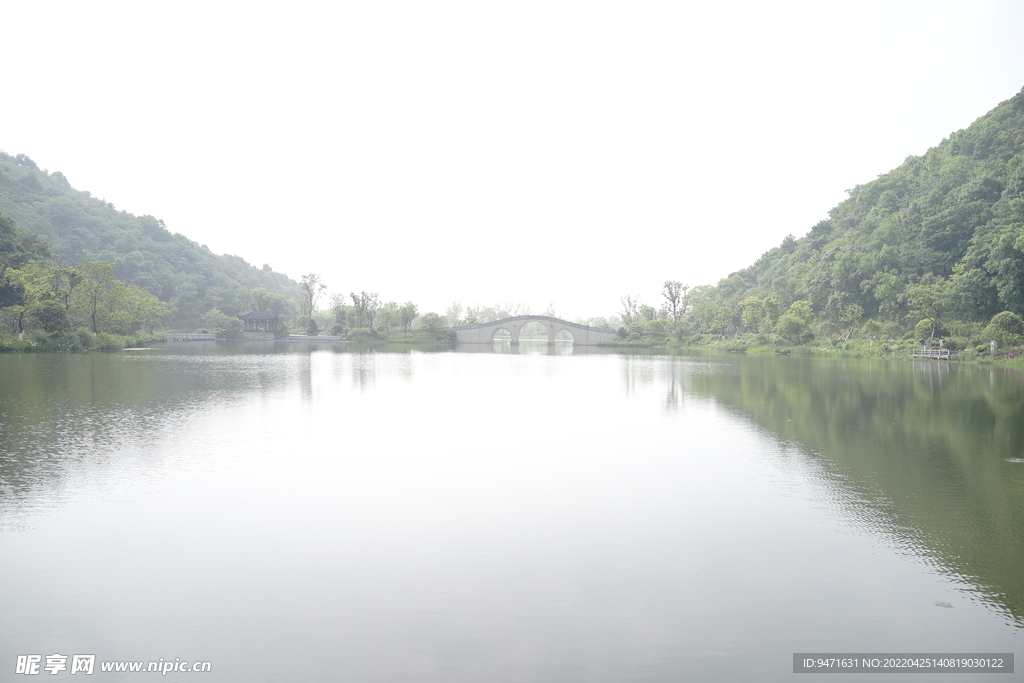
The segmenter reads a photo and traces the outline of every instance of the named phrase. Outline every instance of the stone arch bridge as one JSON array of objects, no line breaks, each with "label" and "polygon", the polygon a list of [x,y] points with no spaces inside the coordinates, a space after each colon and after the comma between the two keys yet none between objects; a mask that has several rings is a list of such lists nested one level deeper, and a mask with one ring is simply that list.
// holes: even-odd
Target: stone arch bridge
[{"label": "stone arch bridge", "polygon": [[563,330],[568,331],[572,336],[575,345],[594,346],[600,343],[613,341],[619,339],[618,332],[609,328],[600,328],[583,325],[547,316],[516,316],[495,321],[471,325],[457,326],[453,328],[456,333],[456,342],[470,344],[493,344],[495,334],[500,330],[507,330],[511,335],[511,344],[518,344],[521,328],[530,323],[538,323],[546,328],[548,336],[547,344],[554,344],[556,335]]}]

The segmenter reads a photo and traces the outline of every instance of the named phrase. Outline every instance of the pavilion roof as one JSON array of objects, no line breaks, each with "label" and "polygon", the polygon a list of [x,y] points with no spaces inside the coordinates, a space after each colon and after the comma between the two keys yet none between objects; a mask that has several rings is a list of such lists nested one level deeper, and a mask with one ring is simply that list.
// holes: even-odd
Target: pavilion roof
[{"label": "pavilion roof", "polygon": [[247,321],[277,320],[278,316],[279,315],[267,310],[266,312],[253,312],[243,315],[237,316],[240,320]]}]

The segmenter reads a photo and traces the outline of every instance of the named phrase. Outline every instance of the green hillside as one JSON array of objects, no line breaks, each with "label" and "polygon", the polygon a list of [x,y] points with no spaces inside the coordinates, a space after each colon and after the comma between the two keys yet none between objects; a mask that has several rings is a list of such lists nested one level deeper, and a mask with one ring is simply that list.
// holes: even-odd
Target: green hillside
[{"label": "green hillside", "polygon": [[70,266],[84,260],[113,262],[115,278],[148,291],[171,306],[165,324],[172,328],[193,326],[204,313],[213,308],[230,315],[267,307],[284,313],[298,297],[297,282],[267,267],[256,268],[237,256],[217,255],[182,235],[168,231],[163,222],[151,216],[137,216],[115,209],[113,205],[91,196],[89,192],[75,190],[61,173],[43,171],[23,153],[13,156],[0,151],[0,213],[9,214],[23,230],[44,240],[58,266]]},{"label": "green hillside", "polygon": [[907,291],[914,284],[951,278],[962,299],[962,312],[988,317],[1005,309],[1024,314],[1024,124],[1024,90],[963,130],[957,132],[922,156],[909,157],[900,167],[850,191],[850,196],[800,240],[786,239],[780,246],[764,254],[753,266],[728,276],[717,287],[726,299],[755,294],[775,296],[783,307],[801,298],[811,301],[815,311],[835,315],[843,304],[861,304],[866,315],[899,318],[909,313]]},{"label": "green hillside", "polygon": [[[908,157],[901,166],[849,191],[849,198],[834,208],[828,217],[797,240],[791,235],[748,268],[731,274],[713,287],[699,287],[689,293],[688,331],[721,334],[781,332],[779,323],[789,322],[790,342],[801,340],[794,320],[784,320],[787,309],[799,302],[793,313],[805,323],[805,334],[813,334],[814,325],[851,330],[868,320],[909,333],[924,319],[937,331],[956,321],[985,323],[1002,310],[1024,315],[1024,90],[920,156]],[[792,200],[800,201],[798,190]]]}]

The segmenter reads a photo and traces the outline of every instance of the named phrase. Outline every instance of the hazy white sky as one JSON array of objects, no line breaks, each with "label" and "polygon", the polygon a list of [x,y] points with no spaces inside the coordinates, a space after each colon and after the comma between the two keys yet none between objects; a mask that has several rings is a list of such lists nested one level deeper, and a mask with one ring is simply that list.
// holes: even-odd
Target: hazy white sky
[{"label": "hazy white sky", "polygon": [[1024,4],[1018,0],[770,2],[387,1],[326,3],[180,2],[28,2],[4,4],[5,102],[0,111],[0,149],[29,155],[43,168],[64,173],[73,185],[132,213],[154,215],[194,241],[298,277],[318,271],[332,291],[379,291],[382,300],[415,300],[422,310],[442,311],[454,298],[466,303],[525,302],[539,313],[553,300],[561,317],[613,314],[626,293],[656,304],[664,279],[707,285],[751,263],[790,233],[801,237],[857,184],[869,181],[976,119],[1024,87]]}]

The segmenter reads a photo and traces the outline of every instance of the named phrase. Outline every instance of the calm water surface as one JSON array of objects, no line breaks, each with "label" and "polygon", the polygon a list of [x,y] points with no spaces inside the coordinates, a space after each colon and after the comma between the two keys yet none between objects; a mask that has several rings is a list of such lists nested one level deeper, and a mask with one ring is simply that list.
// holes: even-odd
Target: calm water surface
[{"label": "calm water surface", "polygon": [[[212,661],[211,681],[831,681],[833,677],[791,674],[793,652],[1013,652],[1024,650],[1024,374],[1005,370],[952,365],[705,356],[590,354],[523,345],[522,353],[383,352],[193,346],[109,354],[0,354],[0,680],[13,680],[17,654],[97,654],[97,661]],[[95,681],[133,680],[137,675],[96,672]],[[960,675],[955,680],[1005,680],[1008,676]],[[198,676],[170,673],[163,680],[196,680]],[[870,675],[873,683],[905,677]]]}]

